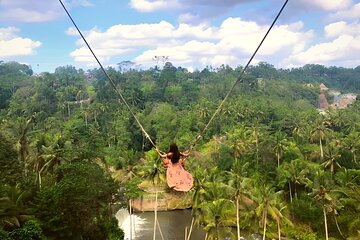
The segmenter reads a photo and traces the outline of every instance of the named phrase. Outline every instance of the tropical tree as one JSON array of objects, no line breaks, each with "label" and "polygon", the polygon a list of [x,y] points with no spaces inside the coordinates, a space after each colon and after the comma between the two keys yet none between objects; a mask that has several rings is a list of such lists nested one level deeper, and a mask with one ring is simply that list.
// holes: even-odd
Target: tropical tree
[{"label": "tropical tree", "polygon": [[357,153],[360,149],[360,133],[355,131],[351,131],[344,139],[344,141],[343,141],[345,149],[349,150],[351,152],[353,160],[354,163],[357,164]]},{"label": "tropical tree", "polygon": [[[313,172],[319,169],[319,165],[301,159],[297,159],[288,163],[286,162],[281,165],[277,172],[278,184],[279,187],[283,188],[285,184],[288,184],[290,201],[292,203],[294,196],[298,199],[297,186],[307,186],[311,184],[311,180],[310,179]],[[292,191],[293,188],[294,194]]]},{"label": "tropical tree", "polygon": [[287,140],[285,134],[279,131],[275,133],[274,137],[275,137],[274,141],[274,145],[273,149],[275,153],[277,160],[277,165],[279,169],[280,163],[280,161],[283,155],[284,150],[287,145]]},{"label": "tropical tree", "polygon": [[[281,197],[282,193],[281,191],[275,192],[275,190],[272,186],[265,184],[260,184],[257,189],[253,189],[252,198],[256,202],[256,207],[255,211],[257,215],[260,219],[260,223],[263,227],[263,240],[265,240],[267,227],[268,215],[269,215],[275,220],[278,225],[278,229],[279,235],[281,234],[280,221],[283,217],[281,213],[282,209],[283,209],[284,205],[277,202]],[[277,205],[282,208],[277,208]]]},{"label": "tropical tree", "polygon": [[335,170],[335,165],[337,165],[339,167],[341,167],[339,163],[338,164],[338,159],[339,159],[341,155],[339,152],[339,150],[335,142],[330,142],[325,149],[324,160],[324,161],[322,164],[324,168],[330,167],[331,178],[333,178]]},{"label": "tropical tree", "polygon": [[[100,227],[102,223],[109,223],[112,217],[109,204],[118,187],[108,174],[97,164],[93,162],[83,161],[75,161],[60,165],[57,169],[54,177],[57,181],[56,184],[47,186],[42,188],[37,196],[35,207],[35,216],[43,223],[42,227],[47,236],[57,239],[82,239],[80,238],[94,239],[97,233],[99,235],[98,239],[103,239],[107,238],[105,231],[102,231]],[[92,234],[92,238],[88,238]]]},{"label": "tropical tree", "polygon": [[158,154],[155,150],[151,150],[145,154],[144,164],[143,166],[139,166],[136,171],[140,176],[151,181],[154,185],[155,189],[155,198],[154,219],[153,240],[155,240],[156,236],[156,227],[158,224],[157,215],[158,193],[158,184],[161,183],[165,182],[165,173],[163,164],[162,160],[158,155]]},{"label": "tropical tree", "polygon": [[324,157],[323,148],[323,144],[324,140],[328,137],[331,132],[331,131],[328,127],[329,123],[322,118],[320,118],[315,124],[311,132],[311,139],[313,140],[317,139],[319,141],[320,153],[320,160],[323,161]]},{"label": "tropical tree", "polygon": [[234,204],[230,200],[224,199],[218,199],[211,201],[202,203],[201,206],[205,214],[204,217],[204,229],[206,233],[205,240],[214,240],[218,239],[219,240],[224,239],[225,236],[230,236],[232,235],[231,231],[231,227],[234,223],[232,219],[234,219]]},{"label": "tropical tree", "polygon": [[312,187],[312,191],[310,194],[314,199],[316,203],[320,206],[323,212],[324,223],[325,235],[326,240],[330,239],[329,238],[328,233],[328,225],[327,214],[330,213],[338,214],[338,210],[342,208],[341,204],[338,200],[336,194],[339,191],[332,189],[331,185],[332,185],[330,180],[325,172],[319,169],[316,173]]},{"label": "tropical tree", "polygon": [[244,194],[246,190],[245,190],[248,185],[247,182],[250,180],[244,176],[246,176],[246,170],[248,167],[249,163],[244,163],[242,166],[239,160],[236,160],[232,169],[229,173],[229,184],[232,188],[234,198],[235,196],[236,208],[236,213],[237,235],[237,239],[240,240],[241,235],[240,234],[240,203],[242,194]]},{"label": "tropical tree", "polygon": [[230,146],[232,149],[234,158],[237,159],[244,155],[249,150],[250,144],[249,139],[251,134],[250,130],[246,128],[245,124],[240,124],[235,128],[233,132],[227,134],[230,142]]},{"label": "tropical tree", "polygon": [[6,136],[2,133],[0,133],[0,173],[1,171],[0,184],[2,186],[9,185],[14,186],[18,182],[22,181],[23,175],[21,169],[22,169],[21,165],[18,159],[18,153],[15,149],[13,143],[12,144]]},{"label": "tropical tree", "polygon": [[26,207],[25,203],[28,197],[30,196],[28,192],[21,189],[19,185],[14,186],[5,186],[5,190],[4,194],[0,198],[0,225],[6,229],[11,230],[20,227],[22,223],[28,220],[32,217],[29,213],[29,209]]}]

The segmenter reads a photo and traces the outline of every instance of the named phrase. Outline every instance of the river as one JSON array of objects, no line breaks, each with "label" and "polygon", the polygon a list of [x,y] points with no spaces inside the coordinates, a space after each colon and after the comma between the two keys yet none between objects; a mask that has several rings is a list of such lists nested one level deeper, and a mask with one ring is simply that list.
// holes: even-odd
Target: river
[{"label": "river", "polygon": [[[163,211],[157,213],[158,220],[163,237],[162,237],[158,227],[156,233],[156,239],[161,240],[184,240],[185,232],[185,228],[189,229],[191,222],[192,217],[191,214],[191,210],[185,210]],[[130,215],[126,209],[121,209],[116,213],[116,217],[119,222],[119,226],[124,230],[125,236],[124,240],[153,240],[154,212],[150,212],[136,213],[131,216],[132,224],[133,227],[131,237],[130,234]],[[191,235],[191,240],[200,240],[205,238],[205,234],[202,228],[194,228]],[[252,234],[246,238],[250,240],[255,239],[261,239],[259,235]],[[236,229],[234,229],[234,234],[236,234]]]},{"label": "river", "polygon": [[[158,212],[157,216],[163,238],[163,239],[168,240],[184,240],[185,232],[185,228],[189,229],[191,222],[192,217],[191,214],[191,210],[175,210],[173,211],[166,211]],[[145,212],[141,213],[136,213],[131,216],[133,228],[132,235],[132,240],[149,240],[153,239],[154,216],[154,212]],[[120,227],[124,230],[125,234],[125,240],[130,240],[130,215],[126,209],[120,209],[116,214],[116,218],[118,219]],[[191,236],[191,240],[204,239],[205,235],[204,231],[199,228],[194,228]],[[157,227],[156,235],[156,239],[162,239],[159,229]]]}]

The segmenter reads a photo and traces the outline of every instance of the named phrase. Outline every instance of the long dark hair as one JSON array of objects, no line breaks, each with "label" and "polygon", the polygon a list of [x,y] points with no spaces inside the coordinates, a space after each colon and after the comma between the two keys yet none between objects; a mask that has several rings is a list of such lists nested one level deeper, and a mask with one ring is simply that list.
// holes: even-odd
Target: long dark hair
[{"label": "long dark hair", "polygon": [[176,163],[180,160],[180,156],[181,156],[180,152],[176,144],[174,143],[173,143],[170,145],[169,152],[173,153],[171,157],[171,159],[170,157],[172,163]]}]

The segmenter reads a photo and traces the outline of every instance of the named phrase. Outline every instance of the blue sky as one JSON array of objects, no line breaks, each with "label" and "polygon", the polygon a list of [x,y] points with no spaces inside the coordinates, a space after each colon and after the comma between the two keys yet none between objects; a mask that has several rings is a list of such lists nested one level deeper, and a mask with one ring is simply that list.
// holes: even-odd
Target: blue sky
[{"label": "blue sky", "polygon": [[[168,56],[170,61],[176,66],[181,66],[190,69],[201,69],[207,66],[219,67],[222,63],[232,66],[245,65],[283,3],[281,0],[111,0],[63,0],[76,22],[104,66],[114,66],[121,61],[134,61],[138,67],[144,69],[155,66],[157,62],[153,60],[154,56]],[[328,66],[357,67],[360,63],[360,0],[290,0],[282,16],[255,58],[253,64],[262,61],[267,61],[276,67],[287,68],[302,66],[306,64],[322,64]],[[54,71],[57,66],[71,65],[85,69],[98,67],[95,61],[66,16],[58,0],[0,0],[0,61],[15,61],[30,64],[35,72]]]}]

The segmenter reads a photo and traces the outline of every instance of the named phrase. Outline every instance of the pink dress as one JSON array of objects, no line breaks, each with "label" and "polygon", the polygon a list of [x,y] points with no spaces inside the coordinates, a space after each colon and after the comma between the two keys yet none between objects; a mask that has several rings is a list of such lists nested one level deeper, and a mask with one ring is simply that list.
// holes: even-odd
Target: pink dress
[{"label": "pink dress", "polygon": [[166,177],[168,186],[173,189],[177,191],[187,192],[188,191],[192,188],[193,184],[193,176],[187,171],[184,168],[180,161],[177,163],[173,164],[170,159],[169,161],[167,158],[164,162],[167,168]]}]

